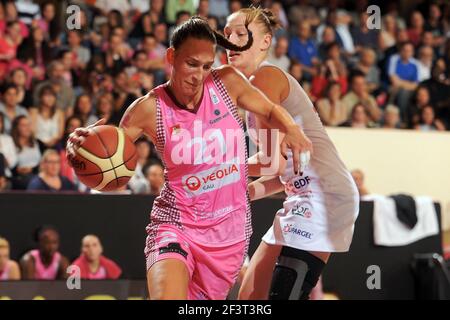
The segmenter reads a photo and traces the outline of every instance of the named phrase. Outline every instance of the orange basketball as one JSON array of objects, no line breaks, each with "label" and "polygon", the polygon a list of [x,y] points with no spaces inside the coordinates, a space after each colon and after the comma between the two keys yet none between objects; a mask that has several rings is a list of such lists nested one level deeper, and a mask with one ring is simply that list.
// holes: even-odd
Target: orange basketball
[{"label": "orange basketball", "polygon": [[84,184],[92,189],[100,191],[109,191],[116,190],[125,185],[134,174],[137,162],[137,155],[135,145],[122,129],[108,125],[103,125],[92,128],[94,134],[88,136],[83,144],[78,148],[75,156],[71,159],[71,163],[79,180]]}]

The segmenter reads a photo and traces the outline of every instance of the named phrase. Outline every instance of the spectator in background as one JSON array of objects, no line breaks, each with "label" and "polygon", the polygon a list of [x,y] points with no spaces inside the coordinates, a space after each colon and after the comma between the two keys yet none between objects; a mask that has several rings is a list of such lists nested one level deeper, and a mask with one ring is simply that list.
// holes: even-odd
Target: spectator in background
[{"label": "spectator in background", "polygon": [[5,176],[11,178],[11,171],[16,165],[17,161],[17,157],[16,148],[14,144],[13,140],[11,136],[5,133],[4,128],[4,114],[0,112],[0,154],[2,154],[4,158],[4,168]]},{"label": "spectator in background", "polygon": [[319,42],[318,53],[319,59],[324,62],[327,58],[328,50],[330,44],[337,42],[336,39],[336,34],[334,29],[330,26],[325,26],[322,33],[321,38]]},{"label": "spectator in background", "polygon": [[55,147],[62,137],[64,128],[64,115],[62,111],[56,108],[56,95],[53,89],[49,84],[41,89],[39,96],[39,105],[35,108],[30,108],[30,118],[34,135],[41,144],[44,149]]},{"label": "spectator in background", "polygon": [[268,59],[267,60],[268,62],[273,64],[286,72],[288,72],[290,64],[290,61],[287,55],[289,44],[288,39],[284,37],[279,37],[281,38],[278,38],[275,46],[273,50],[269,55]]},{"label": "spectator in background", "polygon": [[289,57],[298,61],[301,65],[303,73],[304,78],[310,81],[315,74],[316,74],[316,70],[315,66],[319,63],[317,47],[315,43],[311,37],[311,25],[306,21],[302,21],[298,26],[297,33],[297,37],[293,37],[290,42],[289,47]]},{"label": "spectator in background", "polygon": [[409,39],[414,46],[418,46],[423,32],[424,32],[424,28],[425,22],[422,13],[419,11],[415,11],[411,14],[410,19],[410,26],[407,31],[408,33]]},{"label": "spectator in background", "polygon": [[138,139],[135,143],[137,156],[137,164],[135,169],[135,173],[130,180],[128,184],[133,193],[145,193],[149,190],[149,186],[145,176],[144,169],[149,161],[151,156],[151,151],[152,151],[150,142],[144,137]]},{"label": "spectator in background", "polygon": [[53,149],[49,149],[44,152],[41,161],[40,166],[40,170],[39,174],[33,177],[30,181],[27,188],[28,191],[46,191],[50,192],[67,191],[76,191],[75,185],[68,179],[60,174],[60,168],[61,170],[60,161],[61,163],[60,157],[57,151]]},{"label": "spectator in background", "polygon": [[87,189],[87,187],[79,181],[77,176],[76,176],[73,168],[69,165],[66,152],[66,146],[67,140],[70,134],[77,128],[82,127],[82,121],[79,117],[75,116],[70,116],[72,117],[67,118],[65,124],[65,129],[63,137],[57,147],[57,149],[60,159],[60,175],[68,179],[71,183],[75,185],[77,190],[84,193]]},{"label": "spectator in background", "polygon": [[348,117],[346,108],[341,100],[341,90],[339,82],[330,81],[325,89],[324,98],[318,100],[317,105],[317,110],[319,114],[320,118],[324,125],[329,126],[337,126],[341,124],[346,121]]},{"label": "spectator in background", "polygon": [[157,163],[150,164],[146,170],[145,169],[146,178],[148,182],[150,191],[149,193],[156,196],[159,195],[165,181],[164,176],[164,168],[159,162],[155,162]]},{"label": "spectator in background", "polygon": [[17,53],[17,49],[21,43],[22,43],[23,39],[20,33],[20,26],[18,22],[8,22],[6,26],[6,30],[5,34],[0,37],[0,81],[4,80],[9,70],[10,64],[13,63],[16,58]]},{"label": "spectator in background", "polygon": [[98,121],[98,118],[93,114],[92,109],[92,101],[90,95],[86,94],[81,94],[77,99],[75,105],[74,113],[73,114],[83,120],[83,126],[88,126]]},{"label": "spectator in background", "polygon": [[396,129],[400,128],[400,112],[398,107],[394,105],[387,105],[384,112],[383,123],[382,128],[389,129]]},{"label": "spectator in background", "polygon": [[374,50],[378,50],[379,40],[379,32],[376,30],[368,28],[368,19],[369,17],[366,11],[363,11],[359,16],[360,18],[359,27],[354,27],[351,31],[353,40],[355,47],[356,53],[360,52],[365,48],[370,48]]},{"label": "spectator in background", "polygon": [[74,65],[76,70],[84,70],[91,58],[91,54],[89,49],[88,49],[82,45],[82,36],[83,36],[81,32],[77,30],[69,30],[68,33],[67,38],[69,50],[74,54],[75,60]]},{"label": "spectator in background", "polygon": [[33,102],[30,87],[31,82],[26,71],[20,67],[11,71],[9,76],[8,83],[16,86],[17,92],[17,104],[22,106],[27,109],[31,106]]},{"label": "spectator in background", "polygon": [[20,263],[23,280],[48,280],[65,279],[69,276],[66,272],[69,265],[68,259],[59,252],[60,238],[58,231],[53,226],[41,226],[36,231],[34,235],[34,239],[38,245],[38,248],[27,252],[22,258]]},{"label": "spectator in background", "polygon": [[16,166],[13,170],[13,174],[12,185],[14,190],[23,190],[27,188],[29,182],[33,176],[33,175],[37,173],[41,155],[38,144],[32,132],[30,121],[27,116],[22,115],[15,118],[12,125],[11,135],[15,145],[17,153],[17,161]]},{"label": "spectator in background", "polygon": [[303,81],[303,74],[301,64],[294,60],[291,60],[291,63],[289,69],[289,74],[291,74],[301,85]]},{"label": "spectator in background", "polygon": [[4,9],[5,7],[5,18],[7,22],[8,23],[13,22],[17,22],[19,25],[19,33],[22,39],[29,37],[29,31],[27,26],[26,23],[19,19],[19,15],[15,1],[11,0],[8,0],[4,2],[5,4]]},{"label": "spectator in background", "polygon": [[31,30],[31,36],[25,39],[19,47],[18,46],[17,56],[31,71],[30,77],[35,80],[43,80],[45,77],[45,69],[48,64],[54,56],[53,50],[45,38],[43,31],[37,27]]},{"label": "spectator in background", "polygon": [[176,20],[175,24],[171,26],[168,32],[169,39],[171,37],[176,27],[182,24],[190,18],[191,16],[189,12],[190,11],[183,10],[176,12]]},{"label": "spectator in background", "polygon": [[82,279],[93,280],[118,279],[122,273],[121,268],[113,261],[103,256],[103,248],[99,238],[95,235],[87,235],[83,237],[81,244],[81,255],[71,264],[80,268],[80,275]]},{"label": "spectator in background", "polygon": [[164,23],[160,23],[154,26],[154,35],[158,44],[156,45],[159,47],[163,47],[164,49],[165,50],[168,46],[168,32],[167,25]]},{"label": "spectator in background", "polygon": [[60,61],[56,60],[51,62],[48,68],[47,72],[48,76],[48,80],[43,81],[39,83],[34,87],[33,94],[33,105],[36,106],[39,104],[39,93],[43,86],[51,85],[56,94],[57,100],[57,107],[63,111],[66,116],[72,114],[75,100],[74,90],[68,85],[64,79],[64,72],[65,70],[63,65]]},{"label": "spectator in background", "polygon": [[100,9],[103,15],[106,15],[111,11],[115,10],[119,12],[124,16],[126,17],[131,8],[130,4],[128,0],[116,0],[112,1],[108,0],[96,0],[95,2],[95,6],[99,9]]},{"label": "spectator in background", "polygon": [[419,124],[420,118],[422,111],[426,106],[430,105],[431,100],[430,99],[430,93],[427,87],[423,86],[419,86],[415,92],[414,98],[407,111],[408,117],[408,127],[413,128]]},{"label": "spectator in background", "polygon": [[289,28],[289,22],[285,11],[281,2],[277,1],[275,1],[271,3],[270,9],[278,19],[279,22],[280,20],[281,27],[279,30],[275,30],[275,38],[278,38],[277,39],[281,36],[287,37]]},{"label": "spectator in background", "polygon": [[293,25],[297,25],[304,21],[308,21],[313,27],[317,27],[320,23],[320,18],[317,11],[314,6],[310,5],[308,0],[297,0],[295,4],[292,6],[290,8],[288,16]]},{"label": "spectator in background", "polygon": [[341,59],[340,50],[339,46],[336,41],[327,45],[326,50],[326,60],[316,68],[319,70],[319,71],[313,79],[312,84],[312,93],[316,98],[321,98],[325,89],[330,81],[339,82],[342,94],[346,94],[348,85],[347,80],[347,68],[345,64]]},{"label": "spectator in background", "polygon": [[145,59],[145,69],[153,73],[155,80],[155,85],[159,85],[165,82],[166,78],[166,70],[165,59],[166,47],[157,41],[156,37],[152,34],[147,34],[144,38],[142,45],[143,52],[146,54]]},{"label": "spectator in background", "polygon": [[96,106],[96,116],[99,120],[100,119],[104,118],[106,122],[104,123],[108,124],[117,125],[119,124],[113,122],[114,108],[113,101],[113,97],[111,93],[105,93],[101,95],[98,98]]},{"label": "spectator in background", "polygon": [[18,104],[18,91],[15,85],[11,84],[7,84],[9,85],[4,86],[2,93],[2,98],[0,104],[0,113],[4,113],[4,120],[3,127],[5,133],[10,134],[12,129],[12,124],[15,118],[19,116],[28,116],[28,111],[23,107]]},{"label": "spectator in background", "polygon": [[380,72],[376,64],[376,53],[373,49],[369,48],[361,48],[360,53],[360,58],[356,66],[356,69],[364,73],[369,93],[375,93],[379,89],[380,83]]},{"label": "spectator in background", "polygon": [[121,71],[127,64],[133,53],[129,47],[123,40],[122,35],[112,33],[109,37],[108,45],[105,53],[104,51],[105,64],[107,69],[110,73],[115,74]]},{"label": "spectator in background", "polygon": [[344,96],[342,101],[347,110],[348,115],[352,114],[356,104],[362,104],[368,112],[369,120],[376,122],[381,121],[382,112],[373,96],[369,94],[369,92],[365,78],[365,74],[360,71],[355,71],[350,77],[351,86],[351,90]]},{"label": "spectator in background", "polygon": [[390,103],[397,101],[397,104],[400,109],[402,122],[406,120],[406,111],[409,103],[414,91],[417,87],[419,76],[419,71],[416,60],[413,58],[414,54],[414,48],[412,42],[407,42],[400,44],[400,53],[392,56],[389,61],[388,72],[391,84],[390,93]]},{"label": "spectator in background", "polygon": [[364,174],[361,170],[357,169],[353,170],[352,169],[351,173],[356,185],[359,192],[360,198],[369,194],[369,192],[364,183]]},{"label": "spectator in background", "polygon": [[56,45],[55,41],[59,38],[60,30],[58,22],[56,18],[56,11],[55,4],[50,1],[45,1],[41,7],[41,18],[32,22],[32,26],[41,29],[46,39],[49,43],[50,47],[54,47]]},{"label": "spectator in background", "polygon": [[343,123],[341,126],[345,127],[360,128],[367,128],[372,127],[374,126],[373,122],[370,121],[370,116],[366,106],[364,104],[360,103],[356,103],[354,107],[352,108],[350,116],[350,119]]},{"label": "spectator in background", "polygon": [[434,52],[432,47],[428,46],[422,46],[419,50],[417,66],[418,66],[418,81],[421,82],[430,79],[431,75],[431,69],[433,64],[434,58]]},{"label": "spectator in background", "polygon": [[388,14],[383,17],[383,26],[380,32],[380,42],[379,40],[380,48],[383,52],[387,49],[396,45],[397,34],[398,30],[397,24],[394,16]]},{"label": "spectator in background", "polygon": [[[234,13],[238,11],[243,8],[243,4],[241,0],[230,0],[229,3],[229,14],[227,12],[227,16],[230,14]],[[216,0],[210,0],[213,1],[218,1]],[[220,1],[222,0],[217,0]]]},{"label": "spectator in background", "polygon": [[10,246],[8,241],[4,238],[0,237],[0,281],[15,280],[20,280],[21,277],[19,265],[14,261],[10,259]]},{"label": "spectator in background", "polygon": [[225,19],[230,13],[230,9],[236,10],[232,7],[239,5],[242,6],[241,1],[231,0],[209,0],[209,14],[217,17],[219,21],[219,25],[222,26],[225,24]]},{"label": "spectator in background", "polygon": [[202,17],[203,19],[207,19],[209,15],[209,0],[199,0],[198,5],[198,7],[196,11],[196,15]]},{"label": "spectator in background", "polygon": [[351,21],[350,17],[345,11],[330,7],[328,10],[326,17],[326,21],[319,26],[316,33],[317,39],[321,39],[323,31],[326,26],[329,26],[333,28],[336,34],[336,39],[338,43],[344,50],[345,56],[351,56],[355,53],[355,49],[352,37],[349,29],[349,25]]},{"label": "spectator in background", "polygon": [[432,106],[428,105],[429,106],[426,106],[422,109],[419,124],[415,126],[416,131],[417,130],[424,131],[445,131],[446,129],[444,125],[440,120],[435,118],[435,114],[434,110]]},{"label": "spectator in background", "polygon": [[438,47],[444,44],[445,40],[445,26],[442,19],[442,12],[439,5],[436,3],[431,3],[429,6],[428,14],[425,25],[425,30],[429,31],[433,34],[434,42],[434,46]]},{"label": "spectator in background", "polygon": [[176,23],[178,25],[183,23],[179,21],[178,12],[183,11],[187,12],[189,16],[193,15],[196,11],[196,8],[193,0],[167,0],[166,3],[166,22],[170,24],[174,24]]}]

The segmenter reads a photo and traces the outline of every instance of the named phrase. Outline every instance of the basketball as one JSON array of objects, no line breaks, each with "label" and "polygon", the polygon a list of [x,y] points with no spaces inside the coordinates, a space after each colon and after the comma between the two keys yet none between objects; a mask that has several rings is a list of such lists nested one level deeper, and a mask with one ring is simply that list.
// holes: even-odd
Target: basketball
[{"label": "basketball", "polygon": [[134,174],[137,162],[137,155],[135,145],[122,129],[108,125],[103,125],[92,128],[94,134],[88,136],[83,144],[78,149],[75,156],[70,160],[77,176],[81,182],[90,188],[99,191],[113,191],[125,186],[130,179]]}]

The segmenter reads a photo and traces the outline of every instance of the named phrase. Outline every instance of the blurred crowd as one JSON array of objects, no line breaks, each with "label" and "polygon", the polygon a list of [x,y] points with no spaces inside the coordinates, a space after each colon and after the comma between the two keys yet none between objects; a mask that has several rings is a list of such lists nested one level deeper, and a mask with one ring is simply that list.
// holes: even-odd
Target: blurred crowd
[{"label": "blurred crowd", "polygon": [[[65,143],[69,134],[76,128],[94,123],[104,117],[108,124],[117,125],[127,107],[136,99],[167,80],[171,70],[165,62],[165,51],[174,28],[194,15],[206,18],[213,29],[222,31],[229,14],[249,5],[267,7],[277,15],[283,27],[276,32],[269,61],[292,74],[301,84],[312,100],[324,125],[364,128],[412,129],[426,131],[444,131],[450,129],[450,7],[448,1],[416,1],[414,5],[406,1],[376,2],[380,7],[380,29],[374,28],[374,17],[366,11],[371,2],[364,0],[341,0],[319,1],[297,0],[273,1],[206,0],[83,0],[63,1],[1,0],[0,5],[0,190],[88,191],[77,179],[66,160]],[[145,137],[136,142],[139,158],[136,173],[125,192],[158,194],[164,182],[164,171],[154,147]],[[227,63],[226,53],[218,48],[215,66]],[[68,20],[75,22],[76,29],[68,29]],[[81,10],[66,11],[70,4]]]}]

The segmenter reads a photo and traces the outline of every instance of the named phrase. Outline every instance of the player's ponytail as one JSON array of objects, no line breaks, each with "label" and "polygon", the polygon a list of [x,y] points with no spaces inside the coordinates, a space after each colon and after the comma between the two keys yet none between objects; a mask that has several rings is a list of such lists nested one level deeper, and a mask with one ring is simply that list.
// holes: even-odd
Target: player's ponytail
[{"label": "player's ponytail", "polygon": [[247,43],[243,46],[238,46],[232,43],[221,34],[211,29],[206,20],[196,16],[194,16],[175,29],[173,33],[171,38],[170,45],[176,50],[189,38],[208,40],[215,44],[217,44],[227,49],[235,51],[243,51],[247,50],[251,47],[253,43],[253,39],[252,34],[247,27],[248,35],[248,39]]}]

